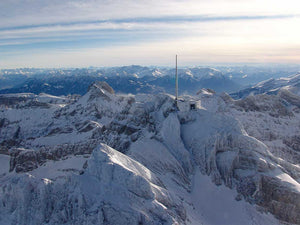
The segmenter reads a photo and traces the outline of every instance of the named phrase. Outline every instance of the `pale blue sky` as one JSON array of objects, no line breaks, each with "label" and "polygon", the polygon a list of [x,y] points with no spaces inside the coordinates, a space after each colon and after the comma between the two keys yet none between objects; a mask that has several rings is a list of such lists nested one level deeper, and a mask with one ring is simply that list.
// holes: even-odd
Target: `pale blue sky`
[{"label": "pale blue sky", "polygon": [[300,63],[300,15],[299,11],[300,5],[299,0],[250,0],[173,0],[157,1],[131,0],[127,1],[115,0],[48,0],[0,0],[0,68],[31,67],[67,67],[110,66],[135,64],[150,65],[173,65],[174,54],[180,54],[180,65],[195,65],[221,63]]}]

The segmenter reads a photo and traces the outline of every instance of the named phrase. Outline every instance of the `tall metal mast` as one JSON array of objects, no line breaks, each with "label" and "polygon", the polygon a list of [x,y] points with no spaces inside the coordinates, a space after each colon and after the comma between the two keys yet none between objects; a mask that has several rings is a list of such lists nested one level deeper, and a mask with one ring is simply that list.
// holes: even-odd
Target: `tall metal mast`
[{"label": "tall metal mast", "polygon": [[176,56],[176,70],[175,74],[176,72],[175,77],[175,88],[176,96],[175,100],[176,104],[176,107],[178,107],[178,78],[177,63],[177,54]]}]

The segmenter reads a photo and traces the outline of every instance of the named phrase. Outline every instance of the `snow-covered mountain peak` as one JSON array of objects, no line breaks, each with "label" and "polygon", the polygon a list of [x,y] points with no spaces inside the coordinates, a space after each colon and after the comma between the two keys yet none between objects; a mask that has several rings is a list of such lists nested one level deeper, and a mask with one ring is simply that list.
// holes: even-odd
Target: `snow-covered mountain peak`
[{"label": "snow-covered mountain peak", "polygon": [[103,82],[97,81],[99,82],[94,82],[89,88],[88,90],[91,91],[95,89],[99,89],[104,93],[106,92],[110,94],[114,94],[114,90],[105,82]]},{"label": "snow-covered mountain peak", "polygon": [[89,100],[93,100],[95,98],[102,97],[108,99],[110,98],[108,97],[114,94],[114,90],[105,82],[101,82],[100,81],[92,83],[88,90],[88,94],[90,95]]},{"label": "snow-covered mountain peak", "polygon": [[216,92],[211,89],[206,89],[204,88],[200,90],[195,94],[200,95],[214,95],[215,93]]}]

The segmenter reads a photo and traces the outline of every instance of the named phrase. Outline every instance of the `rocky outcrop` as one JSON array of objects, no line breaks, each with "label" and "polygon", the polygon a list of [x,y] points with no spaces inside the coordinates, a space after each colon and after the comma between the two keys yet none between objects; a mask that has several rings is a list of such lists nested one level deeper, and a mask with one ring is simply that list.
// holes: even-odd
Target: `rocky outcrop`
[{"label": "rocky outcrop", "polygon": [[261,176],[259,184],[259,190],[256,194],[258,199],[257,203],[265,208],[274,215],[282,221],[286,221],[293,224],[300,224],[300,196],[299,191],[295,190],[288,184],[280,180],[273,177],[267,176]]},{"label": "rocky outcrop", "polygon": [[294,150],[298,152],[300,152],[300,136],[295,135],[295,136],[285,138],[283,141],[284,145],[285,144]]},{"label": "rocky outcrop", "polygon": [[114,90],[105,82],[102,82],[98,81],[91,84],[91,85],[88,89],[88,90],[90,93],[89,101],[90,100],[92,100],[96,98],[103,98],[108,101],[110,101],[111,100],[109,96],[114,94]]},{"label": "rocky outcrop", "polygon": [[67,144],[59,145],[52,147],[42,147],[36,150],[20,148],[13,148],[9,150],[10,156],[11,156],[10,163],[10,172],[14,170],[18,173],[31,171],[44,164],[49,160],[59,160],[72,155],[80,155],[91,154],[92,150],[98,145],[99,141],[94,139],[74,144]]},{"label": "rocky outcrop", "polygon": [[33,94],[27,94],[29,95],[24,94],[20,94],[18,95],[0,95],[0,105],[13,107],[19,104],[24,103],[29,100],[32,100],[34,96]]}]

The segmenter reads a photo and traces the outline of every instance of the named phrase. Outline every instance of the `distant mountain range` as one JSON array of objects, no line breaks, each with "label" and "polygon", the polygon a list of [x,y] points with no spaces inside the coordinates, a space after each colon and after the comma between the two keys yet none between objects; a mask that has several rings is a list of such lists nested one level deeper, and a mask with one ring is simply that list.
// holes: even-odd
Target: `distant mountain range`
[{"label": "distant mountain range", "polygon": [[[6,76],[6,88],[10,84],[9,88],[2,89],[0,93],[26,93],[28,92],[37,94],[42,93],[46,93],[54,95],[85,94],[90,84],[96,81],[105,81],[111,85],[117,93],[155,93],[159,92],[174,93],[175,79],[174,77],[175,73],[175,69],[164,69],[136,66],[128,66],[124,67],[116,67],[99,70],[79,69],[62,71],[58,70],[50,71],[46,71],[42,74],[38,73],[31,75],[11,75],[11,82],[8,81],[8,76]],[[180,93],[195,94],[200,88],[211,88],[217,91],[224,91],[237,90],[240,86],[235,82],[218,70],[209,68],[193,68],[191,69],[181,69],[178,71],[179,75]]]},{"label": "distant mountain range", "polygon": [[[129,93],[133,94],[142,93],[154,93],[163,92],[173,94],[175,83],[175,68],[169,68],[147,67],[134,65],[130,66],[101,68],[69,69],[28,69],[0,70],[0,94],[13,93],[35,93],[33,94],[45,93],[55,95],[62,95],[75,94],[84,95],[87,91],[89,86],[96,81],[105,81],[118,93]],[[222,67],[216,68],[200,67],[193,67],[191,68],[181,68],[178,70],[179,78],[179,94],[189,94],[194,95],[202,88],[209,88],[219,92],[235,92],[243,88],[247,85],[267,79],[270,77],[278,77],[280,74],[289,75],[298,68],[286,69],[275,69],[271,70],[266,68],[254,67]]]}]

